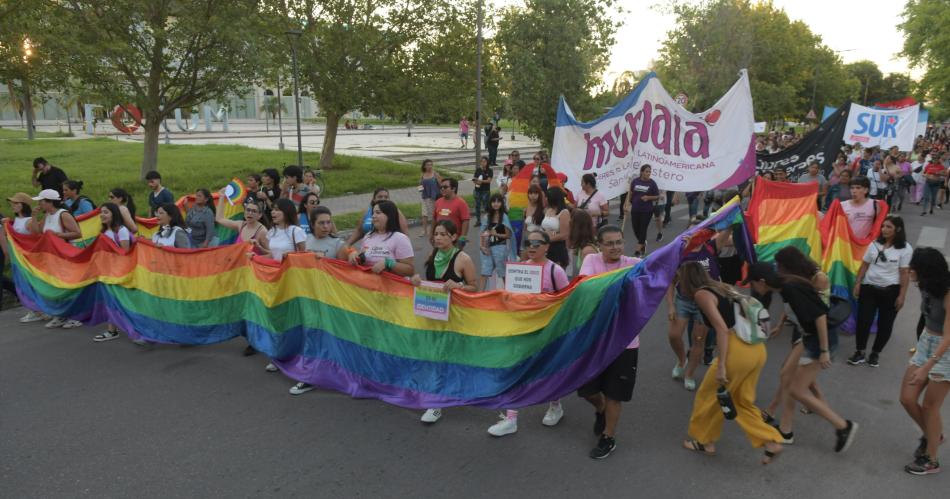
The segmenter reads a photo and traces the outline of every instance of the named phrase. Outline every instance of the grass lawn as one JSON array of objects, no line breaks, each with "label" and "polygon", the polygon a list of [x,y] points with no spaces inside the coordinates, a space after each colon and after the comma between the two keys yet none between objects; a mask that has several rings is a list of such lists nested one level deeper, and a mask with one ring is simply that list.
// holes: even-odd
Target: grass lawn
[{"label": "grass lawn", "polygon": [[[109,190],[116,187],[124,188],[134,196],[140,216],[147,212],[147,187],[139,178],[142,149],[141,143],[128,143],[105,138],[79,140],[0,140],[0,168],[4,181],[0,186],[3,213],[9,211],[6,199],[16,192],[37,193],[30,181],[33,158],[41,156],[64,170],[71,179],[82,180],[85,185],[82,193],[98,204],[105,200]],[[281,170],[284,165],[296,162],[296,151],[282,151],[255,149],[237,145],[163,145],[159,146],[159,167],[164,184],[178,197],[203,186],[213,191],[222,187],[233,177],[243,178],[248,174],[270,167]],[[370,192],[378,186],[385,186],[391,189],[414,186],[418,181],[418,166],[401,164],[381,159],[337,155],[335,168],[323,172],[328,197],[342,196],[348,192],[357,193]],[[319,154],[304,152],[305,164],[318,164]]]},{"label": "grass lawn", "polygon": [[[0,140],[11,139],[27,139],[27,134],[25,129],[4,128],[0,126]],[[67,131],[59,132],[38,132],[34,135],[39,138],[65,137],[69,136]]]}]

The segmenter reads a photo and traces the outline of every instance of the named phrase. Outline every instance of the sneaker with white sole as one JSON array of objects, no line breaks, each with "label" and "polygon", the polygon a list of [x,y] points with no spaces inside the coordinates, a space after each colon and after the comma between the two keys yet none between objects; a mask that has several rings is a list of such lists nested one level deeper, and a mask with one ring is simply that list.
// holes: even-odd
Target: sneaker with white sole
[{"label": "sneaker with white sole", "polygon": [[428,424],[432,424],[438,421],[442,417],[442,412],[440,408],[436,408],[434,409],[428,409],[422,416],[420,420],[423,423]]},{"label": "sneaker with white sole", "polygon": [[66,320],[62,318],[58,317],[53,317],[50,321],[46,323],[44,327],[52,329],[55,328],[59,328],[63,326],[66,322]]},{"label": "sneaker with white sole", "polygon": [[80,327],[84,324],[80,321],[74,320],[66,320],[61,327],[64,329],[70,329]]},{"label": "sneaker with white sole", "polygon": [[672,370],[672,378],[675,380],[679,380],[683,379],[684,374],[685,370],[685,366],[681,366],[677,364]]},{"label": "sneaker with white sole", "polygon": [[562,406],[559,402],[551,402],[542,420],[542,424],[546,426],[553,426],[557,425],[562,418],[564,414]]},{"label": "sneaker with white sole", "polygon": [[93,337],[93,342],[103,342],[118,339],[120,335],[118,331],[110,331],[108,330],[104,332]]},{"label": "sneaker with white sole", "polygon": [[277,366],[272,363],[268,363],[265,367],[266,372],[277,372],[278,370]]},{"label": "sneaker with white sole", "polygon": [[36,322],[44,320],[49,320],[48,316],[44,314],[32,311],[29,311],[28,313],[19,319],[19,323],[29,323]]},{"label": "sneaker with white sole", "polygon": [[696,385],[696,380],[692,378],[688,378],[684,379],[684,388],[688,391],[695,391],[696,389],[697,383]]},{"label": "sneaker with white sole", "polygon": [[488,433],[493,436],[499,437],[511,434],[517,432],[517,417],[510,417],[502,416],[502,418],[488,429]]},{"label": "sneaker with white sole", "polygon": [[853,441],[858,428],[858,424],[848,419],[846,429],[836,430],[836,439],[835,452],[844,452],[849,449]]},{"label": "sneaker with white sole", "polygon": [[300,395],[308,392],[316,388],[312,385],[307,383],[299,382],[289,389],[289,393],[292,395]]}]

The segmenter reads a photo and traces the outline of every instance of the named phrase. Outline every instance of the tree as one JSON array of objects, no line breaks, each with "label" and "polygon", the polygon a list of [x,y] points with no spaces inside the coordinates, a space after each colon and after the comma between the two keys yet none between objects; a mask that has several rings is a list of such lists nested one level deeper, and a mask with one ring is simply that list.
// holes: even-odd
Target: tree
[{"label": "tree", "polygon": [[162,120],[172,116],[176,108],[191,108],[209,100],[223,99],[230,92],[241,90],[254,80],[259,52],[255,44],[261,31],[256,2],[252,0],[111,0],[107,2],[92,0],[70,0],[47,2],[48,29],[45,37],[47,44],[55,49],[63,68],[94,92],[106,99],[105,105],[133,104],[141,109],[144,119],[144,148],[141,176],[158,167],[158,142]]},{"label": "tree", "polygon": [[[432,23],[432,13],[438,0],[380,0],[376,1],[316,0],[268,0],[263,3],[264,12],[277,21],[280,30],[295,29],[303,31],[298,40],[290,40],[296,47],[301,78],[309,88],[326,118],[326,126],[320,166],[327,169],[333,166],[336,138],[340,117],[351,110],[377,110],[389,104],[394,93],[405,93],[399,65],[407,60],[406,51],[411,49],[423,34],[437,28]],[[411,93],[406,98],[419,98]]]},{"label": "tree", "polygon": [[599,83],[620,23],[612,21],[620,10],[613,0],[526,0],[524,7],[509,7],[503,10],[497,25],[495,40],[500,48],[502,72],[506,75],[511,107],[515,116],[522,122],[528,135],[540,140],[545,147],[550,147],[553,141],[559,95],[563,96],[580,117],[596,111],[590,92]]},{"label": "tree", "polygon": [[880,100],[884,88],[883,81],[883,74],[878,67],[873,61],[865,60],[847,64],[846,68],[849,74],[860,82],[860,88],[857,93],[851,95],[852,100],[866,104],[876,102]]},{"label": "tree", "polygon": [[924,98],[941,108],[948,108],[947,100],[950,95],[950,14],[950,7],[946,0],[908,0],[902,14],[903,22],[897,26],[905,35],[903,50],[900,55],[907,57],[913,67],[923,68],[925,72],[919,84],[920,90]]},{"label": "tree", "polygon": [[912,95],[912,90],[913,82],[909,75],[901,73],[890,73],[883,78],[879,102],[888,102],[905,98]]},{"label": "tree", "polygon": [[690,108],[706,109],[716,102],[734,83],[740,69],[747,68],[757,117],[769,121],[779,120],[788,117],[803,117],[812,106],[843,101],[854,85],[854,81],[844,74],[841,61],[836,53],[821,43],[821,39],[802,22],[790,20],[786,13],[769,2],[753,3],[747,0],[717,0],[707,3],[674,3],[670,9],[677,19],[676,28],[669,32],[661,50],[656,70],[665,87],[672,92],[685,91],[690,97]]},{"label": "tree", "polygon": [[34,139],[34,110],[37,105],[33,101],[35,95],[50,87],[60,76],[53,68],[50,52],[41,40],[44,33],[42,11],[36,3],[24,3],[16,8],[0,8],[0,81],[6,82],[11,96],[18,95],[21,99],[14,108],[26,119],[28,139]]}]

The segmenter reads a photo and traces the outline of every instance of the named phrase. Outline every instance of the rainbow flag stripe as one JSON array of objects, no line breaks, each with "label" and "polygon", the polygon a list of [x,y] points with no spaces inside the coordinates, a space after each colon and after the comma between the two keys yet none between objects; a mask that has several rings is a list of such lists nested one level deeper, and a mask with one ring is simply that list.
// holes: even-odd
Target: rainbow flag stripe
[{"label": "rainbow flag stripe", "polygon": [[[99,216],[100,208],[96,208],[95,210],[76,217],[82,236],[80,240],[73,242],[80,247],[86,247],[92,245],[95,240],[101,233],[101,221]],[[138,229],[137,235],[150,239],[155,232],[159,229],[156,218],[147,218],[135,216],[135,219]]]},{"label": "rainbow flag stripe", "polygon": [[[418,317],[412,313],[412,287],[406,280],[386,273],[382,277],[339,261],[302,253],[288,255],[280,265],[247,256],[247,244],[199,250],[166,249],[141,241],[126,253],[101,238],[82,250],[52,237],[11,235],[13,275],[20,298],[28,307],[93,323],[112,321],[132,337],[173,344],[209,344],[243,336],[292,378],[359,397],[371,397],[409,408],[473,405],[487,407],[523,407],[563,397],[602,371],[640,332],[660,304],[679,264],[683,242],[679,238],[634,267],[577,280],[557,294],[517,295],[496,291],[474,294],[454,291],[449,321],[445,322]],[[729,211],[712,218],[711,222],[735,215]]]},{"label": "rainbow flag stripe", "polygon": [[817,262],[821,261],[821,237],[818,228],[818,212],[816,203],[818,191],[817,183],[796,184],[773,182],[757,176],[748,211],[750,229],[756,242],[756,250],[759,260],[768,262],[773,261],[775,253],[783,247],[793,245]]}]

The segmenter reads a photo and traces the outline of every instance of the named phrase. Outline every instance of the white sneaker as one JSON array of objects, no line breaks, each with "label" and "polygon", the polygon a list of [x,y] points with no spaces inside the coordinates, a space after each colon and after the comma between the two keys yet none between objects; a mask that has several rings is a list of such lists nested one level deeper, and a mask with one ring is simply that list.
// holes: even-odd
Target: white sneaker
[{"label": "white sneaker", "polygon": [[435,409],[429,409],[425,412],[421,418],[421,423],[432,424],[436,422],[441,418],[442,414],[441,409],[437,408]]},{"label": "white sneaker", "polygon": [[553,426],[557,425],[562,418],[564,414],[563,409],[560,403],[553,403],[553,402],[549,404],[549,407],[544,416],[542,422],[543,425],[548,426]]},{"label": "white sneaker", "polygon": [[80,327],[84,324],[80,321],[74,320],[67,320],[61,327],[64,329],[70,329]]},{"label": "white sneaker", "polygon": [[28,323],[37,322],[48,318],[44,314],[32,311],[29,312],[29,313],[19,319],[19,323]]},{"label": "white sneaker", "polygon": [[265,366],[265,370],[268,372],[276,372],[279,370],[278,369],[273,363],[269,363]]},{"label": "white sneaker", "polygon": [[55,317],[45,324],[45,328],[57,328],[61,327],[66,323],[65,319],[59,317]]},{"label": "white sneaker", "polygon": [[299,382],[288,390],[291,395],[300,395],[310,391],[315,388],[313,385],[301,382]]},{"label": "white sneaker", "polygon": [[500,421],[491,426],[488,430],[489,434],[496,437],[500,437],[517,432],[517,418],[502,417]]}]

